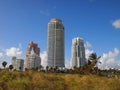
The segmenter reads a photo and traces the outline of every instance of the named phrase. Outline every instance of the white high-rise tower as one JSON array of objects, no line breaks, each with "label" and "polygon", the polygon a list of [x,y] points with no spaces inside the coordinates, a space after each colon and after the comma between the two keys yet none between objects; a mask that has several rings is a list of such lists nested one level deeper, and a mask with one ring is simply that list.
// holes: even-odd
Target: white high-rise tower
[{"label": "white high-rise tower", "polygon": [[85,52],[84,43],[83,39],[79,38],[75,38],[73,39],[72,40],[72,67],[79,67],[85,65]]},{"label": "white high-rise tower", "polygon": [[61,20],[56,18],[52,19],[51,20],[48,24],[48,29],[47,44],[47,66],[52,67],[57,67],[55,66],[60,67],[64,67],[65,66],[64,63],[64,27]]}]

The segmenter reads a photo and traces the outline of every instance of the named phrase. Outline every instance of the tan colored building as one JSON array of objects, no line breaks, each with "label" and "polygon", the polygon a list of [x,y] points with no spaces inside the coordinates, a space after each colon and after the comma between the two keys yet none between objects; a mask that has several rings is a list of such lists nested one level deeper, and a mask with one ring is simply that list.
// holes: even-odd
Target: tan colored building
[{"label": "tan colored building", "polygon": [[40,51],[40,47],[39,49],[38,44],[32,42],[31,41],[28,45],[26,52],[26,66],[25,64],[26,68],[28,68],[29,69],[39,67],[41,64]]}]

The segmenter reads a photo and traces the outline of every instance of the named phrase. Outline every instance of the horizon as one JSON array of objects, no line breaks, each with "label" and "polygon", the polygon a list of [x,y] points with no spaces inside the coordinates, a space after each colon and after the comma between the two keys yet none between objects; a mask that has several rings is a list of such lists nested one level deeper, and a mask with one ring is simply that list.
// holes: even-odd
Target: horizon
[{"label": "horizon", "polygon": [[[10,1],[2,0],[0,2],[0,13],[1,11],[0,18],[0,63],[4,61],[7,61],[10,65],[12,56],[17,56],[17,58],[21,58],[25,60],[26,51],[27,45],[28,47],[29,42],[34,41],[32,42],[37,43],[40,49],[40,54],[42,61],[42,65],[45,65],[46,61],[46,53],[47,43],[48,21],[49,23],[52,18],[57,18],[61,19],[65,28],[65,63],[68,68],[70,65],[71,55],[72,39],[78,37],[83,38],[85,44],[86,52],[86,58],[93,52],[97,53],[98,56],[102,56],[100,60],[103,63],[98,67],[103,68],[118,68],[120,69],[120,38],[119,40],[120,36],[119,37],[120,31],[120,10],[119,12],[120,4],[119,6],[120,1],[119,0],[113,1],[115,0],[98,1],[100,0],[89,0],[81,1],[83,0],[77,1],[69,1],[60,0],[62,1],[54,0],[52,1],[48,0],[38,0],[34,1],[30,0],[23,1],[25,0],[17,0],[19,1],[14,0]],[[2,67],[1,64],[0,67]]]}]

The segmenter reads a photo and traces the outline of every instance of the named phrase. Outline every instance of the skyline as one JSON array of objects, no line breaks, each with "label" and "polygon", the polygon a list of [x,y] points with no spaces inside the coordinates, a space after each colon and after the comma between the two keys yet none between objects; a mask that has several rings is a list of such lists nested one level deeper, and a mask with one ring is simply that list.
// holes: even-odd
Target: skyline
[{"label": "skyline", "polygon": [[5,59],[9,64],[11,61],[11,56],[16,55],[22,55],[19,57],[25,59],[25,53],[27,46],[30,41],[33,41],[39,45],[41,54],[41,58],[45,59],[45,54],[47,46],[47,25],[49,21],[53,18],[60,18],[63,22],[65,29],[65,59],[68,64],[71,57],[72,38],[79,37],[83,38],[85,42],[87,57],[90,51],[91,52],[95,52],[99,55],[103,56],[102,62],[104,67],[106,63],[110,65],[111,66],[115,68],[116,64],[120,64],[120,52],[119,54],[120,48],[120,39],[119,41],[120,35],[119,37],[120,31],[120,10],[119,12],[120,4],[119,6],[120,1],[118,0],[104,0],[106,1],[91,0],[69,1],[60,0],[62,1],[54,0],[53,1],[47,0],[38,0],[34,1],[30,0],[23,1],[25,0],[21,0],[15,1],[17,0],[8,1],[4,0],[0,0],[0,53],[0,62],[4,61]]}]

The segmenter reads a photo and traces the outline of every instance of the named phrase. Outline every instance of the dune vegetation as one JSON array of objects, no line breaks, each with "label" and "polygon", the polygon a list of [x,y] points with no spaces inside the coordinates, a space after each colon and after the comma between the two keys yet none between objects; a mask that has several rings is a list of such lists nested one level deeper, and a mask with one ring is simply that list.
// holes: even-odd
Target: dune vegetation
[{"label": "dune vegetation", "polygon": [[32,70],[28,70],[23,72],[18,71],[14,71],[2,70],[0,72],[0,90],[120,90],[120,79],[113,78],[109,78],[104,76],[90,75],[70,74],[60,73],[40,72]]}]

